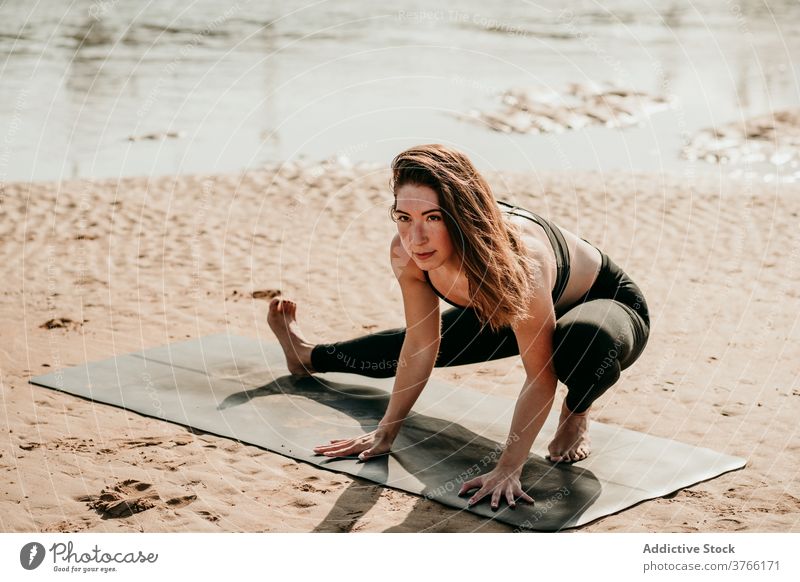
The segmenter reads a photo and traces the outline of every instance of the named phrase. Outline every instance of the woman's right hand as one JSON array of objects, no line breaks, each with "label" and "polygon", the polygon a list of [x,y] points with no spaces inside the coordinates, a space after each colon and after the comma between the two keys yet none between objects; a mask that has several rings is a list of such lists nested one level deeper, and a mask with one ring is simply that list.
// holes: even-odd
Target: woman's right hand
[{"label": "woman's right hand", "polygon": [[351,456],[358,454],[359,460],[365,461],[373,457],[385,454],[389,452],[394,438],[384,428],[380,427],[378,429],[361,436],[349,439],[340,439],[332,440],[329,444],[317,446],[313,449],[315,453],[333,457]]}]

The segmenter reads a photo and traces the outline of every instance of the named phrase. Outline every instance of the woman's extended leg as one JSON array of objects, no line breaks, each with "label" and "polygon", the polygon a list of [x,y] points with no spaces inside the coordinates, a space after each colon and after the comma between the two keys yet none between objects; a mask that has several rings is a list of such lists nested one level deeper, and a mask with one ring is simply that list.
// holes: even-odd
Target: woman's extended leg
[{"label": "woman's extended leg", "polygon": [[[317,372],[348,372],[374,377],[390,377],[396,374],[398,360],[405,336],[405,328],[395,328],[339,342],[314,346],[310,358],[311,367]],[[516,338],[510,328],[494,333],[480,323],[472,309],[450,308],[442,313],[442,335],[435,367],[454,366],[487,361],[519,354]]]},{"label": "woman's extended leg", "polygon": [[[618,379],[620,371],[630,365],[644,348],[650,328],[635,313],[618,301],[607,299],[595,299],[576,306],[561,316],[557,322],[554,343],[554,362],[559,379],[570,388],[566,403],[572,412],[581,413],[599,396]],[[270,324],[284,347],[290,365],[304,365],[314,372],[351,372],[373,377],[394,377],[405,334],[405,328],[391,329],[339,342],[314,345],[302,339],[296,327],[294,302],[285,301],[284,313],[277,313],[277,299],[270,304]],[[442,336],[436,367],[455,366],[488,361],[518,355],[519,349],[514,332],[508,327],[494,332],[479,322],[473,309],[450,308],[442,314]]]},{"label": "woman's extended leg", "polygon": [[[405,336],[405,328],[396,328],[365,335],[345,341],[314,345],[303,338],[296,322],[296,303],[276,298],[270,302],[268,320],[271,328],[281,343],[287,360],[287,366],[291,373],[301,375],[318,372],[348,372],[373,377],[390,377],[396,375],[397,363]],[[436,367],[463,365],[503,358],[519,354],[516,338],[512,330],[508,328],[494,332],[480,323],[473,309],[450,308],[442,314],[442,335]]]}]

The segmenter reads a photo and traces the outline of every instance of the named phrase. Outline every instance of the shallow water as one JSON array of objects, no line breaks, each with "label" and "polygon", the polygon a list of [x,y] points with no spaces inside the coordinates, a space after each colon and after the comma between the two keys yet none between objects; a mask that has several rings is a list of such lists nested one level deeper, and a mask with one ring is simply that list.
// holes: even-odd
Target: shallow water
[{"label": "shallow water", "polygon": [[[431,2],[370,3],[347,0],[320,2],[148,2],[43,0],[35,4],[6,0],[0,9],[1,86],[0,119],[0,181],[231,171],[290,159],[366,161],[387,165],[394,153],[411,144],[434,141],[454,144],[470,153],[480,167],[516,170],[664,170],[687,173],[716,170],[714,165],[680,159],[680,147],[699,129],[800,104],[797,58],[800,53],[800,4],[794,2],[652,1],[574,2],[568,14],[557,1],[491,3],[472,1],[437,10]],[[498,94],[513,87],[542,87],[560,91],[569,83],[606,82],[673,98],[673,108],[650,116],[640,126],[622,129],[591,127],[559,134],[517,135],[500,133],[460,120],[457,114],[495,108]]]}]

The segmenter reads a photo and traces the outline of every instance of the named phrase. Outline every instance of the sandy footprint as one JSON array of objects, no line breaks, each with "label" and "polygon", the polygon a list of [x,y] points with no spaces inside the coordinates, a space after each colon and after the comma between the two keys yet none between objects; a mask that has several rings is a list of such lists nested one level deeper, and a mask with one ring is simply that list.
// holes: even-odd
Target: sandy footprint
[{"label": "sandy footprint", "polygon": [[62,450],[66,450],[72,452],[82,453],[91,452],[94,450],[95,446],[94,440],[90,438],[86,439],[75,437],[67,437],[62,439],[57,439],[47,445],[47,449]]},{"label": "sandy footprint", "polygon": [[89,518],[80,518],[82,519],[68,520],[64,520],[44,526],[41,531],[48,533],[73,533],[87,530],[91,525],[92,520]]},{"label": "sandy footprint", "polygon": [[193,494],[190,494],[171,498],[166,501],[166,505],[172,509],[178,509],[186,506],[197,500],[197,496]]},{"label": "sandy footprint", "polygon": [[127,447],[134,448],[157,446],[167,446],[171,445],[169,448],[188,445],[193,441],[193,437],[186,435],[188,436],[179,436],[171,439],[157,436],[136,438],[132,439],[116,439],[120,444]]},{"label": "sandy footprint", "polygon": [[78,330],[83,324],[88,322],[88,320],[77,321],[67,317],[57,317],[49,320],[39,325],[40,328],[49,330],[56,329]]},{"label": "sandy footprint", "polygon": [[715,521],[716,526],[715,531],[743,531],[747,528],[740,519],[729,517],[723,517]]},{"label": "sandy footprint", "polygon": [[788,493],[783,493],[773,504],[762,502],[762,506],[754,508],[756,511],[778,515],[795,514],[800,513],[800,499]]},{"label": "sandy footprint", "polygon": [[693,498],[700,499],[706,498],[710,495],[705,491],[691,490],[687,489],[682,491],[683,495]]},{"label": "sandy footprint", "polygon": [[308,483],[302,483],[300,484],[292,484],[292,488],[300,491],[312,493],[320,493],[324,494],[329,492],[331,490],[327,488],[322,488],[316,487]]},{"label": "sandy footprint", "polygon": [[95,510],[105,518],[118,518],[127,517],[156,507],[172,509],[179,509],[188,505],[197,500],[197,495],[190,494],[172,497],[164,501],[151,484],[129,479],[116,484],[108,489],[103,489],[99,495],[85,496],[78,499],[88,504],[90,508]]},{"label": "sandy footprint", "polygon": [[117,518],[126,517],[153,508],[160,501],[160,497],[151,484],[131,479],[120,482],[109,489],[103,489],[99,495],[85,496],[77,499],[86,503],[105,518]]},{"label": "sandy footprint", "polygon": [[220,517],[217,515],[211,512],[204,510],[200,510],[202,511],[198,511],[198,514],[208,521],[213,523],[219,521]]}]

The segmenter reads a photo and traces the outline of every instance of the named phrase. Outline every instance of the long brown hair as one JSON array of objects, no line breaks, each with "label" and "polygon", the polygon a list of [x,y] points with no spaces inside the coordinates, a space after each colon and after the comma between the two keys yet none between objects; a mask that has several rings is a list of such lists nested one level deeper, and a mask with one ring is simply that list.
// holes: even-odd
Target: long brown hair
[{"label": "long brown hair", "polygon": [[480,320],[488,324],[493,331],[525,318],[531,296],[534,292],[534,278],[540,275],[540,268],[527,254],[522,241],[522,233],[516,225],[503,220],[500,210],[489,185],[465,154],[439,144],[429,144],[410,148],[397,155],[392,162],[392,188],[395,194],[394,210],[396,206],[396,191],[405,184],[427,186],[437,192],[446,227],[468,281],[472,305]]}]

